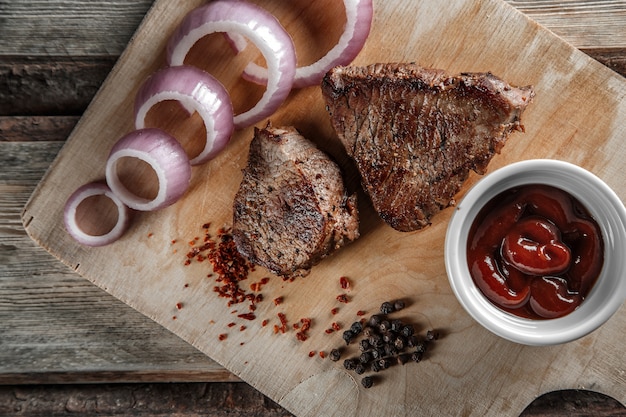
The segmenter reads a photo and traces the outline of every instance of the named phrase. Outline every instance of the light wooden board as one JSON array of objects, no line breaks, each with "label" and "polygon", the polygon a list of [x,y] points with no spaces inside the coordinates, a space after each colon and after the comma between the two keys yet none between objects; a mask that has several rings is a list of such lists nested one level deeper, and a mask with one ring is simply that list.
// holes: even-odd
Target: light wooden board
[{"label": "light wooden board", "polygon": [[[65,198],[82,183],[103,178],[105,159],[113,142],[132,129],[131,112],[134,94],[143,79],[165,63],[163,51],[168,36],[185,13],[203,2],[190,0],[174,3],[158,0],[27,205],[23,215],[24,225],[33,239],[83,276],[193,345],[298,416],[334,415],[516,415],[539,394],[561,388],[590,388],[625,402],[626,362],[623,355],[626,312],[623,307],[604,327],[583,339],[563,346],[538,348],[521,346],[499,339],[477,325],[460,307],[449,288],[443,261],[443,239],[452,208],[437,216],[427,230],[405,234],[393,231],[378,219],[364,198],[361,202],[362,238],[317,266],[308,277],[287,284],[274,276],[262,291],[266,301],[259,305],[256,322],[245,322],[246,331],[226,326],[237,319],[216,295],[205,264],[184,265],[185,242],[202,235],[201,225],[209,221],[218,226],[230,224],[231,206],[246,160],[252,129],[237,132],[227,150],[206,166],[194,168],[191,187],[185,198],[165,211],[137,215],[129,234],[111,246],[95,249],[80,247],[65,234],[61,218]],[[485,1],[454,0],[449,2],[407,0],[395,2],[375,1],[375,19],[370,39],[355,63],[414,61],[452,71],[492,71],[514,84],[534,84],[538,95],[524,116],[526,134],[516,134],[490,166],[490,171],[514,161],[539,157],[558,158],[582,165],[607,181],[623,199],[626,192],[624,153],[626,81],[499,0]],[[342,344],[340,336],[323,332],[335,320],[349,326],[360,309],[372,314],[383,300],[406,296],[412,302],[401,316],[420,324],[420,331],[434,326],[444,334],[425,362],[387,369],[376,387],[366,391],[337,363],[307,355],[311,351],[329,350]],[[343,23],[340,2],[257,0],[276,14],[293,35],[303,63],[332,45]],[[356,179],[332,132],[318,88],[296,91],[271,119],[275,125],[293,124],[345,166],[350,183]],[[194,63],[207,66],[232,92],[236,107],[240,109],[261,91],[239,80],[236,69],[244,65],[246,57],[233,58],[219,37],[202,44],[220,59]],[[302,317],[314,318],[309,341],[297,342],[294,331],[276,335],[272,330],[278,312],[284,312],[291,323]],[[198,132],[198,119],[183,122],[165,115],[169,108],[162,107],[153,117],[179,133]],[[341,292],[338,281],[343,274],[352,280],[351,303],[340,306],[335,299]],[[259,268],[250,279],[251,283],[268,274]],[[270,300],[282,295],[284,303],[276,307]],[[479,178],[473,175],[459,197]],[[339,305],[340,313],[333,317],[329,310]],[[217,341],[221,333],[229,333],[226,341]],[[271,319],[269,326],[261,327],[264,318]]]}]

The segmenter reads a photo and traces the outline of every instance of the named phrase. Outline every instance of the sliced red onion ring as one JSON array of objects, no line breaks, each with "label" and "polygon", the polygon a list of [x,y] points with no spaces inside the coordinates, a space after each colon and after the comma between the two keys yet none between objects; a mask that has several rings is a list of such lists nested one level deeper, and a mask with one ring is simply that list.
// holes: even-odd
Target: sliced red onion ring
[{"label": "sliced red onion ring", "polygon": [[[128,228],[130,221],[130,210],[112,191],[106,184],[97,182],[86,184],[78,188],[67,200],[64,210],[64,220],[65,228],[72,237],[81,244],[94,247],[107,245],[115,241],[121,237]],[[77,211],[79,206],[88,198],[102,195],[107,197],[114,203],[117,208],[117,220],[113,228],[105,234],[99,235],[93,235],[86,232],[78,225],[77,218]]]},{"label": "sliced red onion ring", "polygon": [[145,125],[145,117],[149,110],[157,103],[167,100],[177,100],[189,114],[196,110],[203,120],[206,128],[206,141],[204,149],[196,156],[190,160],[191,165],[203,164],[214,157],[224,148],[231,138],[234,129],[233,118],[233,107],[228,93],[220,82],[208,73],[197,68],[189,66],[176,66],[163,69],[155,73],[145,81],[138,91],[135,102],[135,129],[143,129]]},{"label": "sliced red onion ring", "polygon": [[[343,32],[337,44],[316,62],[309,65],[297,68],[293,87],[301,88],[319,84],[326,72],[338,65],[347,65],[353,61],[362,49],[370,32],[373,16],[373,7],[372,0],[343,0],[346,12],[346,21]],[[252,62],[244,69],[242,76],[246,80],[263,85],[267,83],[268,75],[267,69]],[[237,52],[244,50],[247,45],[237,35],[229,34],[228,40],[232,48]]]},{"label": "sliced red onion ring", "polygon": [[[135,210],[148,211],[156,210],[170,205],[177,201],[185,192],[189,186],[191,175],[191,166],[185,151],[177,140],[166,132],[156,128],[145,128],[147,129],[136,130],[122,137],[113,147],[106,164],[106,180],[111,189],[123,203]],[[136,158],[149,164],[154,171],[158,181],[158,193],[154,199],[148,199],[137,195],[126,188],[119,177],[117,166],[119,160],[126,157]]]},{"label": "sliced red onion ring", "polygon": [[168,63],[173,66],[182,65],[189,51],[198,40],[209,34],[219,32],[238,33],[247,37],[255,44],[264,56],[268,66],[268,77],[267,88],[260,100],[250,109],[234,117],[235,128],[243,128],[254,124],[273,114],[286,98],[292,88],[296,65],[295,51],[291,37],[280,24],[273,15],[258,6],[242,1],[216,0],[193,10],[185,17],[170,39],[167,48]]}]

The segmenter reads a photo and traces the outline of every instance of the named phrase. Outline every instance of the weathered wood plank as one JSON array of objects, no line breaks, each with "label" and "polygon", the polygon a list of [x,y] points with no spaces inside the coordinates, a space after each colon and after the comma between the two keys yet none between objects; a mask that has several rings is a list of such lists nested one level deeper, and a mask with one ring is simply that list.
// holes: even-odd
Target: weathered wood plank
[{"label": "weathered wood plank", "polygon": [[0,384],[80,382],[95,382],[104,380],[133,381],[220,381],[237,380],[230,373],[168,331],[80,277],[34,243],[23,229],[20,214],[24,205],[38,182],[64,142],[0,142]]},{"label": "weathered wood plank", "polygon": [[[175,417],[213,417],[232,416],[285,417],[293,415],[246,384],[210,383],[136,384],[122,384],[90,385],[54,385],[0,386],[0,414],[18,417],[47,417],[51,415],[64,415],[72,413],[85,417],[97,417],[119,415],[142,417],[166,416]],[[519,417],[569,417],[582,416],[609,417],[623,416],[626,412],[618,402],[608,397],[587,391],[565,390],[542,395],[526,407]]]},{"label": "weathered wood plank", "polygon": [[118,1],[103,0],[86,2],[78,0],[49,1],[11,0],[0,2],[0,55],[28,56],[32,57],[67,56],[65,57],[92,55],[99,56],[119,56],[126,46],[131,36],[152,4],[153,0],[140,0]]}]

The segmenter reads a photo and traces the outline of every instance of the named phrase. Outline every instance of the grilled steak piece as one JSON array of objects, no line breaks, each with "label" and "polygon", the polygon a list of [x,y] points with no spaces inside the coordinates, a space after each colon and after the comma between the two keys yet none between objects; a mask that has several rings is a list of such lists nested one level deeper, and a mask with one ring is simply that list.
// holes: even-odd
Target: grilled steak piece
[{"label": "grilled steak piece", "polygon": [[384,221],[399,231],[413,231],[429,225],[432,216],[453,203],[453,198],[468,177],[470,169],[482,175],[495,152],[499,154],[511,131],[524,130],[519,118],[535,94],[531,86],[515,88],[490,73],[467,73],[451,76],[440,70],[423,68],[413,64],[375,64],[367,67],[338,67],[329,71],[322,82],[322,90],[334,129],[349,154],[355,161],[365,190],[371,198],[374,207]]},{"label": "grilled steak piece", "polygon": [[253,263],[264,266],[274,273],[287,278],[307,275],[311,267],[329,254],[359,237],[359,225],[356,195],[347,196],[339,167],[324,153],[292,127],[256,129],[250,147],[248,163],[243,172],[244,176],[234,201],[233,235],[239,251]]}]

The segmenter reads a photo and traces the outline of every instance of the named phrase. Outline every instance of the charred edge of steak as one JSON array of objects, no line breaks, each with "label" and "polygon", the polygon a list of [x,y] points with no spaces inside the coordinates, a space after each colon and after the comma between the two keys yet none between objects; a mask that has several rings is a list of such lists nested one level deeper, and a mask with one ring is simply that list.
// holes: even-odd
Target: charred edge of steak
[{"label": "charred edge of steak", "polygon": [[244,171],[243,179],[234,201],[233,235],[239,251],[253,263],[264,266],[277,275],[287,278],[307,275],[311,267],[333,252],[359,237],[356,195],[348,196],[344,186],[340,169],[329,157],[301,135],[293,128],[268,128],[256,129],[250,148],[248,163]]},{"label": "charred edge of steak", "polygon": [[520,117],[535,95],[532,87],[513,87],[491,73],[465,73],[453,76],[447,75],[443,70],[423,68],[414,64],[376,64],[366,67],[337,67],[327,73],[322,83],[322,90],[334,129],[349,155],[354,159],[362,178],[362,183],[380,217],[397,230],[404,231],[418,230],[429,224],[433,215],[452,204],[454,198],[469,175],[470,169],[482,175],[494,154],[500,152],[511,132],[523,129]]}]

